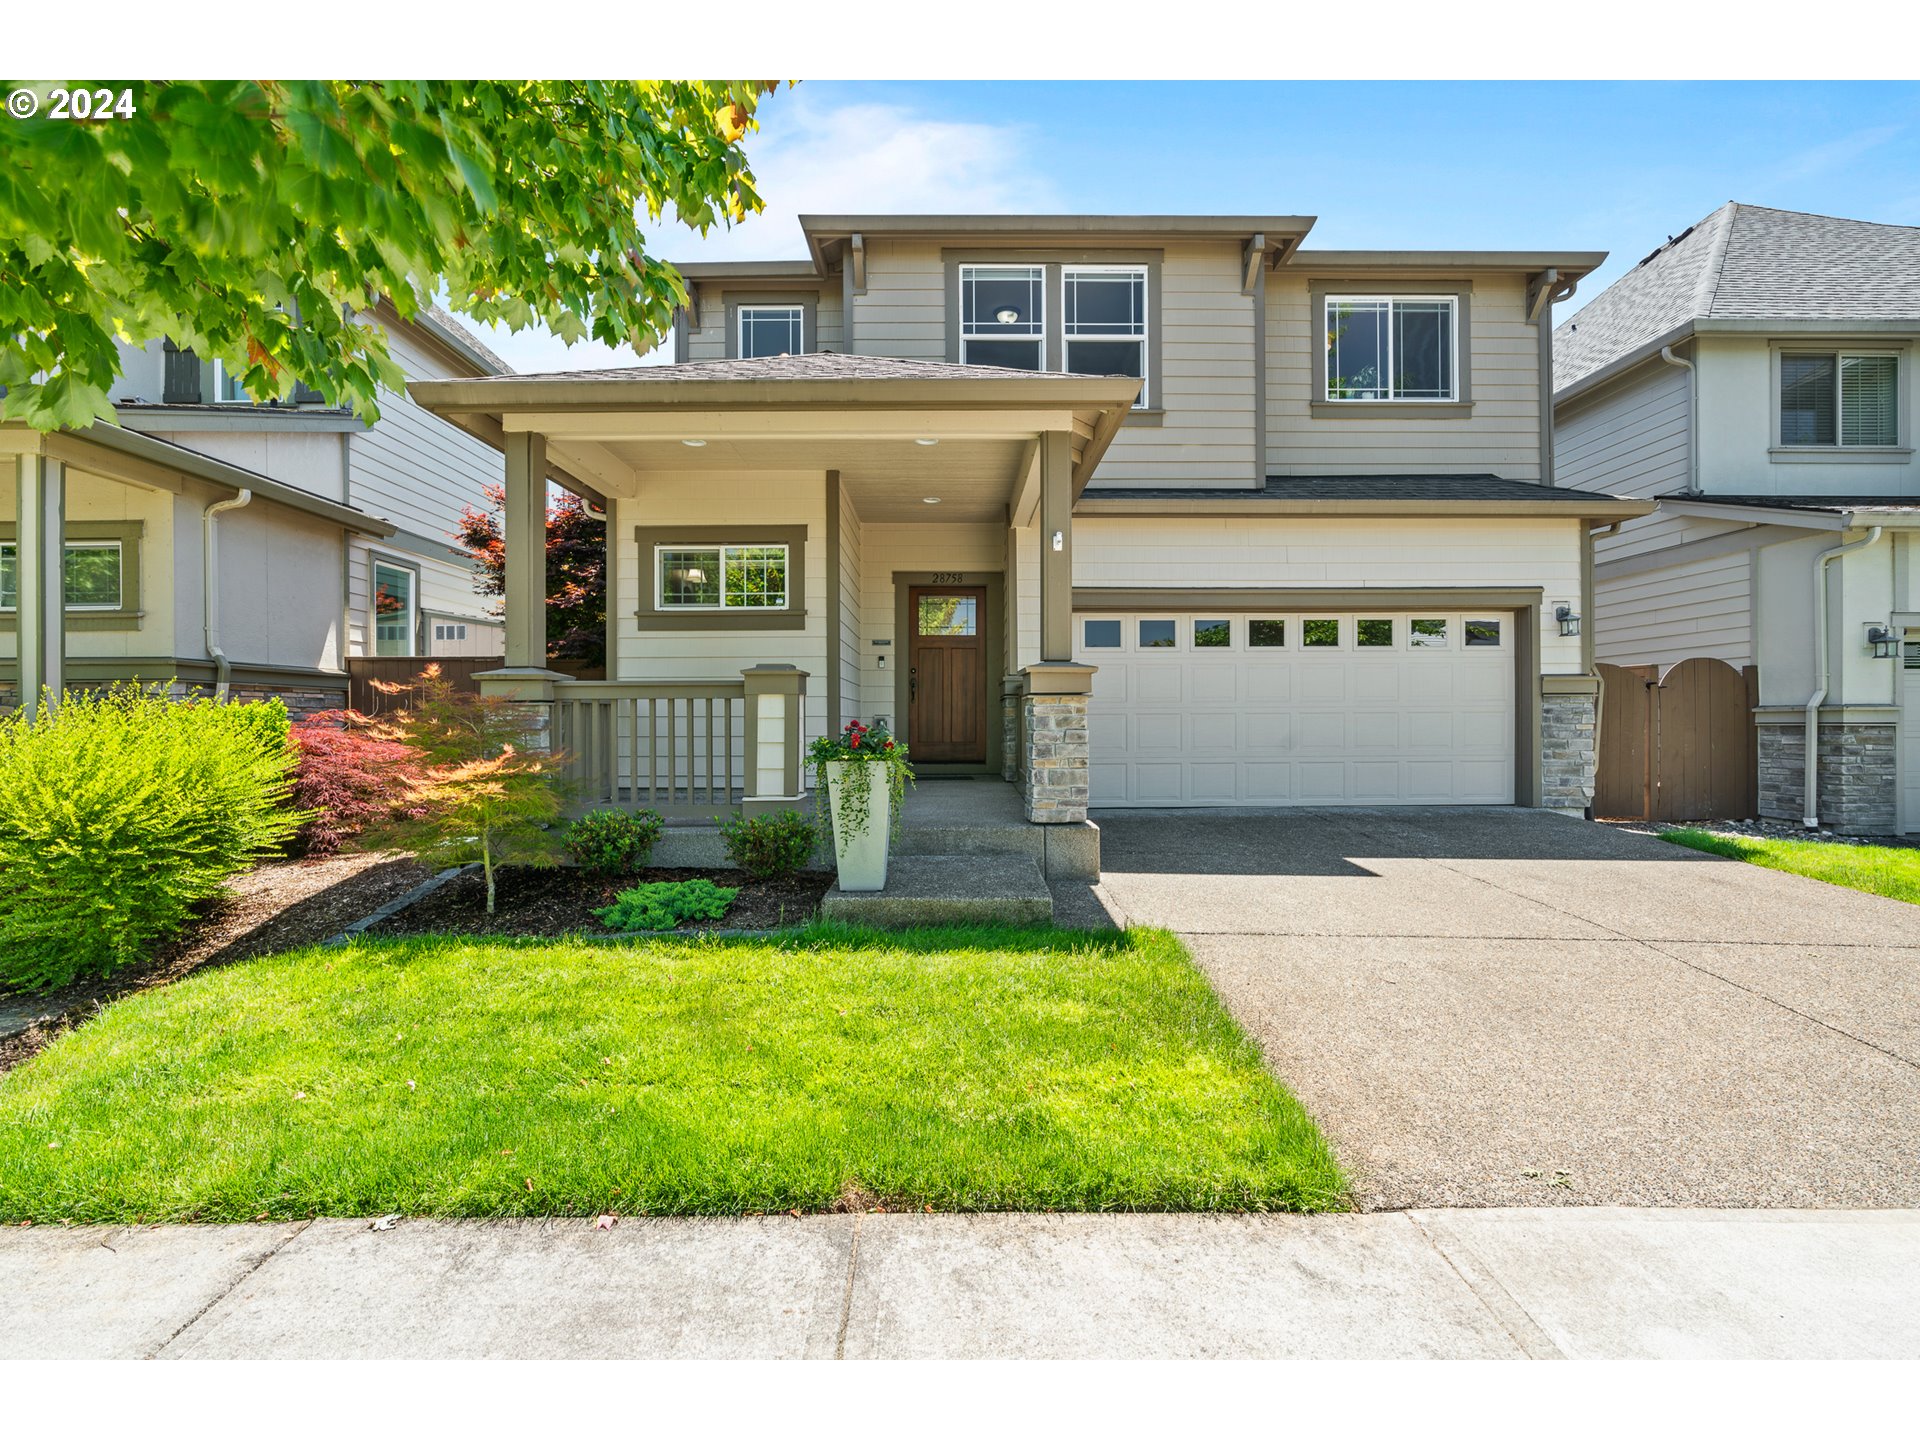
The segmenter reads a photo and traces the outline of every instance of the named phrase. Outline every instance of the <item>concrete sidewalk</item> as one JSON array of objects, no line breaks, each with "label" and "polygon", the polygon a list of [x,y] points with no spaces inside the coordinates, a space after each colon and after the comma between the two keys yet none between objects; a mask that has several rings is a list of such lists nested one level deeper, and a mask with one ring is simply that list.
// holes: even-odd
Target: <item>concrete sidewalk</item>
[{"label": "concrete sidewalk", "polygon": [[402,1222],[386,1233],[346,1220],[259,1226],[7,1229],[0,1236],[0,1357],[280,1358],[883,1358],[1920,1357],[1920,1212],[1503,1209],[1295,1217],[1024,1215],[883,1215],[623,1222],[603,1232],[588,1222]]}]

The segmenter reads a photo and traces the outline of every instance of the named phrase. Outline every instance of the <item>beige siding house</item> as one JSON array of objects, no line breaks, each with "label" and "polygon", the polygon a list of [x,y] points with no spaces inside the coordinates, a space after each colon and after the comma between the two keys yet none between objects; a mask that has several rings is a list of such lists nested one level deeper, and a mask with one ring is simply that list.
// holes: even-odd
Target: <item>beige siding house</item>
[{"label": "beige siding house", "polygon": [[1595,654],[1602,662],[1669,667],[1700,655],[1758,671],[1758,779],[1762,815],[1862,833],[1920,832],[1920,460],[1914,447],[1915,345],[1920,338],[1920,230],[1729,203],[1675,237],[1563,324],[1555,338],[1555,461],[1559,485],[1658,500],[1658,510],[1600,538],[1596,553]]},{"label": "beige siding house", "polygon": [[[502,622],[474,589],[472,561],[453,544],[463,507],[487,508],[485,486],[499,484],[499,451],[422,409],[403,393],[382,392],[380,420],[372,425],[303,391],[289,404],[254,404],[218,366],[158,344],[123,354],[123,373],[112,394],[120,424],[44,439],[20,427],[0,428],[0,517],[0,688],[10,704],[19,693],[22,531],[31,536],[39,496],[58,509],[62,534],[65,636],[51,673],[44,654],[29,655],[29,673],[86,685],[130,677],[243,696],[280,694],[298,711],[345,704],[348,660],[363,655],[441,656],[502,654]],[[410,324],[384,308],[371,319],[388,327],[395,357],[410,377],[426,379],[502,373],[506,367],[449,317],[433,314]]]},{"label": "beige siding house", "polygon": [[[799,748],[855,718],[884,722],[907,740],[922,771],[1011,781],[1058,874],[1098,865],[1090,807],[1476,804],[1583,809],[1590,803],[1595,684],[1587,614],[1593,529],[1646,514],[1651,502],[1552,487],[1549,308],[1604,256],[1539,252],[1313,251],[1308,217],[805,216],[806,255],[789,263],[693,264],[668,367],[415,383],[419,405],[507,448],[507,666],[484,684],[552,707],[556,735],[599,804],[652,804],[694,814],[795,803],[806,789]],[[606,506],[614,586],[607,679],[580,683],[546,668],[535,571],[513,561],[536,525],[535,497],[550,479]]]}]

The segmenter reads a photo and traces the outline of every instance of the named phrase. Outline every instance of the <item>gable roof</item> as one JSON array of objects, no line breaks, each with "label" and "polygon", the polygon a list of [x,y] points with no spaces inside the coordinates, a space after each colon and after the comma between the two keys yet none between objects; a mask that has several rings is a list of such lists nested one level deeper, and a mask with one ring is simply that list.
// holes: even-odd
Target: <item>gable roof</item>
[{"label": "gable roof", "polygon": [[1732,329],[1753,329],[1758,322],[1824,322],[1840,325],[1920,321],[1920,228],[1838,218],[1729,202],[1663,245],[1554,331],[1556,397],[1606,371],[1612,372],[1717,321]]}]

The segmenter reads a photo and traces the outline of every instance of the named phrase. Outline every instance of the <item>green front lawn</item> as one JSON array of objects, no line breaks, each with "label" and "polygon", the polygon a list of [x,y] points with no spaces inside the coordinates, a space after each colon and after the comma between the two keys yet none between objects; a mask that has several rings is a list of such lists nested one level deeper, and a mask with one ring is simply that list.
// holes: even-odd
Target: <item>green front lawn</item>
[{"label": "green front lawn", "polygon": [[1275,1081],[1174,938],[1162,932],[925,932],[883,936],[822,928],[787,941],[655,941],[627,945],[415,939],[306,950],[210,972],[123,1000],[0,1082],[0,1221],[222,1220],[387,1213],[484,1216],[625,1213],[727,1214],[872,1203],[944,1209],[1325,1209],[1343,1204],[1344,1179],[1313,1121]]},{"label": "green front lawn", "polygon": [[1913,903],[1920,903],[1920,850],[1905,847],[1864,845],[1787,839],[1733,836],[1695,829],[1661,831],[1660,838],[1674,844]]}]

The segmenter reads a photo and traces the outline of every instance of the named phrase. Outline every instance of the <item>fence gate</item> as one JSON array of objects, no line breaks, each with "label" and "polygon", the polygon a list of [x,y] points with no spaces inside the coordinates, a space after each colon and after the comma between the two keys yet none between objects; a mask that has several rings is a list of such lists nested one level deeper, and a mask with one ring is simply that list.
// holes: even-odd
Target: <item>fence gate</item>
[{"label": "fence gate", "polygon": [[[349,691],[348,702],[350,708],[369,715],[405,708],[417,698],[418,689],[413,683],[428,664],[435,664],[457,692],[478,693],[479,688],[473,676],[504,666],[503,656],[447,657],[358,656],[348,658]],[[408,686],[407,690],[398,694],[385,694],[373,684],[377,681]]]},{"label": "fence gate", "polygon": [[1757,670],[1749,665],[1743,671],[1715,658],[1697,657],[1671,667],[1661,676],[1653,666],[1597,666],[1604,685],[1594,806],[1595,817],[1668,821],[1751,818],[1757,814],[1757,744],[1752,710],[1757,701]]}]

